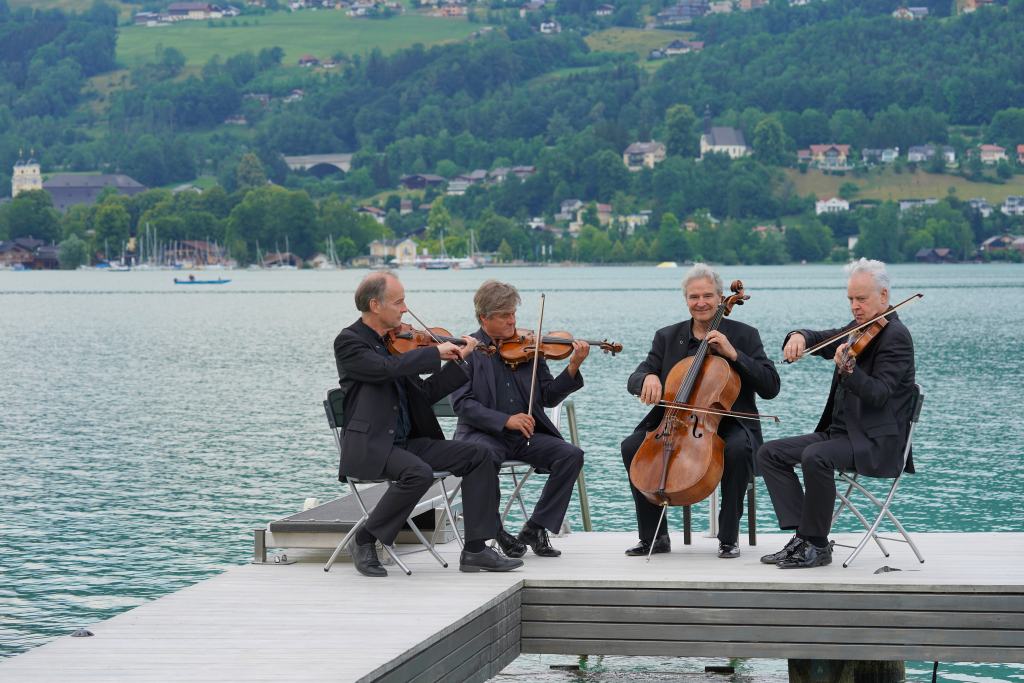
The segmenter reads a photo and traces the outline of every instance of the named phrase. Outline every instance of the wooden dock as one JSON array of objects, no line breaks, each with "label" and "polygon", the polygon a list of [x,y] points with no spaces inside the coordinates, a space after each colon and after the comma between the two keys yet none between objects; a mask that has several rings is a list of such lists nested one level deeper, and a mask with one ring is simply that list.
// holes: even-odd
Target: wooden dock
[{"label": "wooden dock", "polygon": [[[88,627],[94,637],[64,637],[0,663],[0,681],[27,681],[458,681],[486,681],[522,653],[535,653],[1002,662],[1024,662],[1024,534],[915,534],[927,562],[919,565],[908,548],[897,544],[887,560],[871,545],[848,570],[836,564],[818,569],[785,571],[758,563],[759,555],[779,549],[787,537],[761,534],[757,548],[743,547],[740,559],[718,560],[715,540],[698,538],[687,548],[676,535],[672,554],[655,556],[650,563],[622,554],[636,540],[633,533],[577,533],[553,541],[564,553],[558,560],[527,555],[525,569],[507,574],[463,574],[457,571],[458,547],[452,542],[439,547],[452,566],[444,570],[424,551],[409,556],[410,578],[393,569],[386,579],[364,578],[343,562],[325,574],[319,562],[239,566],[193,586]],[[874,573],[884,565],[902,570]]]}]

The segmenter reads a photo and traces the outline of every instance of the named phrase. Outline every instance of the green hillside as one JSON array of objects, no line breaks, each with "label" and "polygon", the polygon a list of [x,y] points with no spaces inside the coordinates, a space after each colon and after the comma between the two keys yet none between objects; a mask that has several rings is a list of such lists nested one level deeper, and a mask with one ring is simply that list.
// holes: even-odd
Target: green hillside
[{"label": "green hillside", "polygon": [[956,188],[956,196],[962,199],[981,197],[994,204],[1004,202],[1007,196],[1024,194],[1024,176],[1015,176],[1003,184],[971,181],[961,177],[942,174],[933,174],[921,171],[915,173],[905,172],[898,174],[889,171],[860,178],[850,175],[842,176],[826,175],[814,169],[802,175],[793,169],[785,171],[800,195],[812,194],[821,199],[839,196],[839,187],[846,183],[854,183],[861,189],[855,198],[883,200],[941,198],[946,197],[950,187]]},{"label": "green hillside", "polygon": [[309,11],[278,13],[227,20],[228,26],[211,27],[205,22],[186,21],[170,26],[151,27],[135,26],[120,28],[117,55],[119,62],[128,67],[152,60],[156,46],[173,47],[181,51],[190,65],[201,65],[217,54],[224,58],[246,51],[256,51],[264,47],[280,46],[285,52],[284,65],[294,65],[302,54],[311,54],[323,59],[337,53],[360,54],[377,47],[385,53],[392,53],[417,43],[432,45],[465,39],[479,27],[462,19],[407,15],[385,20],[355,19],[340,11]]}]

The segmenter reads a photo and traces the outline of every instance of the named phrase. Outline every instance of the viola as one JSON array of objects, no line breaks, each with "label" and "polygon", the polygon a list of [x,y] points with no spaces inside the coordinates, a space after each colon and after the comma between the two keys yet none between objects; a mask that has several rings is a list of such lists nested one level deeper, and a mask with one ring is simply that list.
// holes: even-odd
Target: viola
[{"label": "viola", "polygon": [[[716,433],[722,417],[732,415],[731,408],[741,389],[740,377],[724,358],[710,354],[706,336],[694,356],[685,358],[672,367],[665,380],[662,404],[666,410],[659,425],[647,434],[631,463],[629,474],[631,482],[651,503],[658,505],[692,505],[709,496],[720,482],[724,468],[724,440]],[[744,293],[742,281],[736,280],[731,285],[732,296],[722,299],[707,331],[717,330],[723,318],[750,297]]]},{"label": "viola", "polygon": [[[496,342],[497,351],[505,363],[514,369],[523,363],[532,361],[538,349],[535,331],[517,328],[513,336]],[[578,340],[569,332],[563,331],[556,331],[543,334],[539,348],[541,358],[559,360],[567,358],[573,351],[573,342]],[[615,342],[580,339],[577,341],[584,341],[590,345],[614,356],[622,351],[622,344]]]},{"label": "viola", "polygon": [[[436,346],[445,342],[449,342],[459,346],[465,346],[466,342],[461,338],[451,336],[449,331],[440,327],[428,327],[424,329],[417,329],[407,323],[402,323],[399,327],[388,331],[386,339],[387,348],[394,355],[400,355],[421,348]],[[489,355],[495,352],[495,346],[478,344],[475,350]]]},{"label": "viola", "polygon": [[[886,311],[871,319],[853,327],[845,329],[839,334],[829,338],[804,351],[801,356],[792,361],[784,359],[784,363],[789,364],[804,357],[809,356],[846,336],[849,346],[847,352],[854,351],[851,355],[843,360],[847,361],[862,353],[888,323],[887,317],[902,307],[923,298],[923,294],[916,293],[896,305],[889,307]],[[870,334],[865,335],[870,329]]]}]

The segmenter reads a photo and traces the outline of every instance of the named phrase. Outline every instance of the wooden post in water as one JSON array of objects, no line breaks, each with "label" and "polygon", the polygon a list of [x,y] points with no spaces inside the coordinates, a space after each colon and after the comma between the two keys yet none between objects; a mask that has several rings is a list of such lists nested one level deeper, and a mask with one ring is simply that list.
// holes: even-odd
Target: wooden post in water
[{"label": "wooden post in water", "polygon": [[900,683],[906,679],[905,665],[904,661],[869,661],[790,659],[788,663],[789,679],[790,683]]}]

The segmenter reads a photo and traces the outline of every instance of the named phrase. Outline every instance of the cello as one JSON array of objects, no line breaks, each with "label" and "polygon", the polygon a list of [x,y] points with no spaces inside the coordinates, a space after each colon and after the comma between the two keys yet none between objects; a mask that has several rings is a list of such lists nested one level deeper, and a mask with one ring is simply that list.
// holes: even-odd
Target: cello
[{"label": "cello", "polygon": [[[749,417],[744,413],[732,413],[731,408],[741,389],[740,377],[724,358],[709,354],[709,345],[705,336],[694,356],[685,358],[672,367],[665,380],[661,405],[666,408],[660,424],[646,435],[630,465],[629,476],[633,485],[653,504],[663,506],[662,517],[667,506],[692,505],[709,496],[721,480],[724,467],[724,440],[715,432],[723,416]],[[742,305],[749,296],[744,293],[742,281],[736,280],[731,285],[732,295],[721,301],[707,331],[717,330],[723,318],[730,314],[734,305]]]}]

